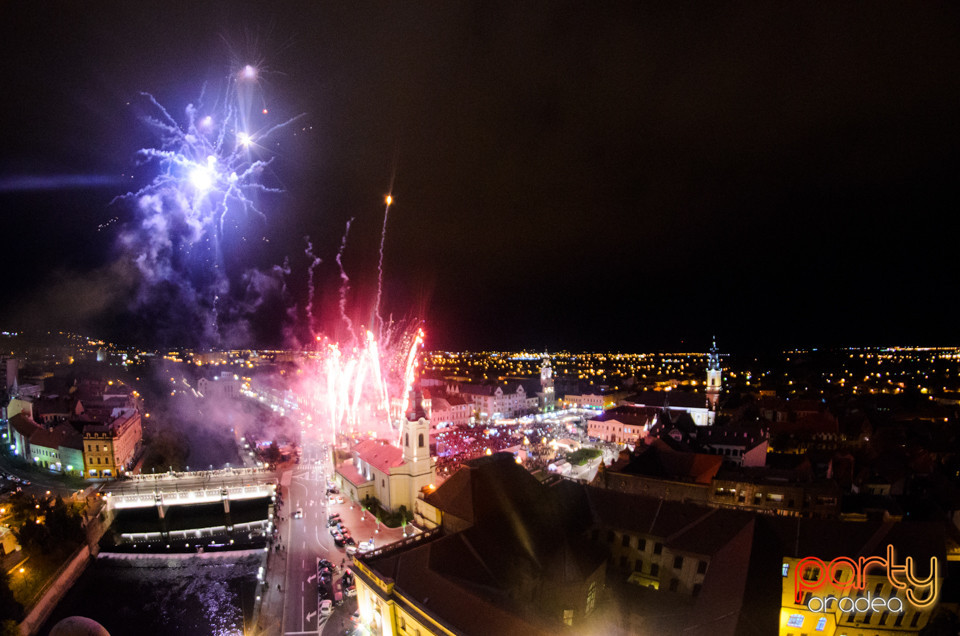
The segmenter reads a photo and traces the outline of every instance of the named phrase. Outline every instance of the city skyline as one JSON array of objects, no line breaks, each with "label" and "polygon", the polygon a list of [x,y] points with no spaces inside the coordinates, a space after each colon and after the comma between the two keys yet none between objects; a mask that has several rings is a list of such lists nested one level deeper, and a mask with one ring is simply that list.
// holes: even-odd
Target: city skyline
[{"label": "city skyline", "polygon": [[951,7],[888,8],[862,16],[852,8],[755,6],[749,11],[614,7],[541,11],[534,7],[446,8],[302,6],[276,10],[265,22],[254,5],[200,4],[161,13],[116,3],[92,12],[70,7],[51,12],[21,7],[4,28],[10,99],[2,105],[6,147],[0,165],[0,198],[15,238],[4,254],[4,270],[17,273],[2,317],[9,327],[83,328],[96,335],[149,346],[150,323],[129,306],[135,284],[128,264],[114,257],[120,229],[134,222],[129,210],[111,200],[150,179],[156,166],[136,166],[136,151],[151,142],[134,109],[140,92],[150,92],[177,117],[238,66],[262,64],[264,127],[304,114],[277,142],[264,182],[283,191],[260,204],[265,218],[244,229],[258,245],[227,254],[226,265],[268,271],[289,261],[284,290],[250,318],[250,346],[282,345],[290,307],[303,331],[309,264],[303,237],[308,235],[321,262],[314,311],[322,322],[335,316],[339,277],[335,262],[348,219],[354,219],[343,256],[358,320],[370,324],[385,196],[394,196],[384,243],[384,314],[425,320],[428,349],[706,350],[713,334],[727,350],[903,343],[954,344],[956,300],[945,292],[955,270],[946,251],[929,243],[956,204],[957,84],[948,61],[958,54]]}]

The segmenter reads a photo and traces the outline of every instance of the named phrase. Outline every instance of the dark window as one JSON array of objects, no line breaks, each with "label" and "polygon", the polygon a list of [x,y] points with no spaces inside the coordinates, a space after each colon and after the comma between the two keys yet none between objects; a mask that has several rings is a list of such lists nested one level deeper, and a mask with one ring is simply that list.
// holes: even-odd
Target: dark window
[{"label": "dark window", "polygon": [[637,559],[635,563],[635,571],[638,572],[642,572],[643,560],[641,559]]},{"label": "dark window", "polygon": [[419,447],[421,447],[421,449],[424,445],[424,437],[422,433],[420,434],[419,435]]},{"label": "dark window", "polygon": [[659,565],[653,562],[650,566],[650,574],[653,576],[657,576],[659,573]]},{"label": "dark window", "polygon": [[656,542],[654,548],[654,554],[658,555],[662,553],[662,544],[658,542]]},{"label": "dark window", "polygon": [[683,557],[681,556],[676,556],[674,560],[674,568],[677,569],[681,569],[683,565]]},{"label": "dark window", "polygon": [[889,611],[884,611],[881,615],[879,621],[879,625],[883,626],[884,624],[885,626],[886,621],[889,616]]},{"label": "dark window", "polygon": [[702,560],[698,563],[697,573],[699,574],[703,574],[706,572],[707,566],[707,562]]},{"label": "dark window", "polygon": [[864,615],[862,622],[862,624],[866,625],[870,624],[871,620],[872,613],[868,611]]},{"label": "dark window", "polygon": [[638,541],[638,549],[641,551],[645,551],[646,547],[646,540],[642,538],[641,537]]},{"label": "dark window", "polygon": [[880,596],[882,591],[883,585],[882,583],[877,583],[875,587],[874,594],[874,596]]},{"label": "dark window", "polygon": [[695,598],[700,593],[702,586],[703,585],[698,583],[694,585],[692,590],[692,594]]},{"label": "dark window", "polygon": [[628,561],[626,556],[621,556],[620,559],[620,567],[623,568],[627,568],[628,566]]},{"label": "dark window", "polygon": [[405,436],[405,446],[408,447],[409,447],[409,433],[406,433]]},{"label": "dark window", "polygon": [[611,529],[611,531],[608,531],[607,538],[608,543],[613,543],[614,539],[614,533]]},{"label": "dark window", "polygon": [[629,535],[624,535],[622,538],[622,546],[625,547],[629,547],[630,543],[630,539]]},{"label": "dark window", "polygon": [[901,626],[905,614],[901,613],[896,616],[896,618],[894,624],[895,628]]},{"label": "dark window", "polygon": [[675,578],[673,580],[672,578],[669,587],[670,591],[675,592],[677,591],[679,584],[679,580]]},{"label": "dark window", "polygon": [[918,624],[921,614],[921,612],[915,612],[911,620],[910,626],[915,628]]}]

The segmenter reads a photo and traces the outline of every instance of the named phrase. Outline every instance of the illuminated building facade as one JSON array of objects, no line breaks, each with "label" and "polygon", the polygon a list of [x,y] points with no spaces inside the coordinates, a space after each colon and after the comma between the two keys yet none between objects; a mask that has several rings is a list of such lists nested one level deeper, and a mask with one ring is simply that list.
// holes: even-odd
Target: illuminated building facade
[{"label": "illuminated building facade", "polygon": [[209,379],[204,377],[199,379],[197,385],[197,389],[200,394],[205,397],[220,398],[234,398],[239,396],[242,384],[239,377],[233,374],[227,375],[219,375]]},{"label": "illuminated building facade", "polygon": [[720,360],[715,338],[714,339],[708,357],[706,386],[707,404],[711,411],[716,411],[718,404],[720,392],[722,388],[722,382]]},{"label": "illuminated building facade", "polygon": [[540,412],[550,412],[556,410],[556,397],[553,376],[553,371],[550,359],[545,353],[541,364],[540,381],[541,386],[540,405]]},{"label": "illuminated building facade", "polygon": [[402,506],[412,512],[418,492],[436,482],[436,459],[430,453],[430,422],[423,408],[420,391],[415,389],[410,396],[410,408],[404,419],[399,448],[383,440],[364,440],[351,449],[352,459],[337,466],[336,475],[343,491],[355,501],[361,502],[368,497],[375,497],[385,509],[396,511]]},{"label": "illuminated building facade", "polygon": [[83,437],[84,475],[88,478],[115,478],[131,468],[136,453],[142,441],[142,426],[140,412],[131,408],[119,412],[110,424],[88,424],[83,427]]},{"label": "illuminated building facade", "polygon": [[617,407],[606,411],[597,417],[587,420],[587,434],[591,438],[608,442],[623,444],[635,444],[641,441],[646,435],[648,428],[657,422],[657,414],[654,410],[631,407]]}]

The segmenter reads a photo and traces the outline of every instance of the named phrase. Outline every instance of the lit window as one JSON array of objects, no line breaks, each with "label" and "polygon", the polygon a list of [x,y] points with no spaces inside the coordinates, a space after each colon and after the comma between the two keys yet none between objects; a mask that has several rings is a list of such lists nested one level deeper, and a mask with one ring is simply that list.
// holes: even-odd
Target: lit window
[{"label": "lit window", "polygon": [[793,614],[788,617],[787,625],[791,627],[802,627],[804,620],[804,616],[801,614]]}]

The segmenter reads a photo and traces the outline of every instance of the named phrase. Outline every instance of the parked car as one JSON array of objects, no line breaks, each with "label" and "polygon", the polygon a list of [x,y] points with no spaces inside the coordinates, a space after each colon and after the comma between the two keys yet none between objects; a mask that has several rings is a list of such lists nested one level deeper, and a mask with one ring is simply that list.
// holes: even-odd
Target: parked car
[{"label": "parked car", "polygon": [[344,547],[345,544],[343,536],[339,534],[338,534],[334,536],[334,542],[337,547]]},{"label": "parked car", "polygon": [[346,546],[346,554],[350,556],[354,556],[358,551],[358,549],[356,545],[355,544],[351,544]]},{"label": "parked car", "polygon": [[320,616],[325,617],[330,616],[333,612],[333,602],[328,599],[320,602],[319,609]]}]

